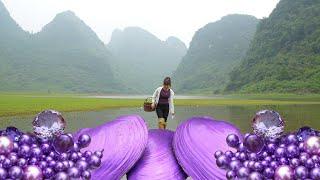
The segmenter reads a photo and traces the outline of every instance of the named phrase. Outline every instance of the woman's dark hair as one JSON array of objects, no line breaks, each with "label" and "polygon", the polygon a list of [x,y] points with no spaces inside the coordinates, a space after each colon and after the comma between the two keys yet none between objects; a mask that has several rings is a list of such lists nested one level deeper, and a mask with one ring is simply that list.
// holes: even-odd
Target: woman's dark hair
[{"label": "woman's dark hair", "polygon": [[163,81],[163,85],[167,85],[171,86],[171,78],[170,77],[166,77]]}]

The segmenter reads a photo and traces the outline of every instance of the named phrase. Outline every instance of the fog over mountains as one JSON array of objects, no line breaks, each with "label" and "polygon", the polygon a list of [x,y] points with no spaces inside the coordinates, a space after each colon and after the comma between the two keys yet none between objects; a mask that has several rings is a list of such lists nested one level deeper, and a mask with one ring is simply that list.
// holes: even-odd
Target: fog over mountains
[{"label": "fog over mountains", "polygon": [[184,43],[177,38],[173,37],[169,37],[166,41],[162,41],[152,34],[138,27],[128,27],[122,31],[116,30],[113,32],[111,40],[107,47],[115,57],[111,63],[117,78],[126,85],[133,88],[134,91],[141,93],[151,93],[156,87],[161,85],[163,78],[171,75],[178,65],[185,54],[187,49]]},{"label": "fog over mountains", "polygon": [[270,16],[261,20],[249,15],[234,14],[223,17],[218,21],[209,23],[196,31],[188,50],[182,41],[175,37],[168,37],[164,42],[151,33],[139,27],[128,27],[122,30],[115,29],[109,43],[105,44],[101,41],[93,30],[74,13],[70,11],[60,13],[39,32],[35,34],[31,34],[23,30],[12,18],[4,5],[0,0],[0,91],[59,92],[136,94],[151,94],[154,89],[162,84],[163,77],[173,76],[173,88],[180,94],[252,93],[320,93],[320,87],[320,2],[307,0],[298,1],[286,0],[281,0]]}]

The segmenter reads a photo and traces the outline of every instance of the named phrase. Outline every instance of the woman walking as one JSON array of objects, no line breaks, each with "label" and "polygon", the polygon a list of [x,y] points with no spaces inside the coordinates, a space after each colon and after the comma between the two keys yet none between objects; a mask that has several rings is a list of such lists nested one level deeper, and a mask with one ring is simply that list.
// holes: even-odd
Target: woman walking
[{"label": "woman walking", "polygon": [[174,93],[172,89],[171,88],[171,81],[170,77],[166,77],[163,82],[163,83],[162,87],[157,88],[154,93],[152,99],[152,108],[156,108],[156,112],[158,117],[158,123],[159,129],[166,129],[166,124],[169,113],[170,112],[173,117],[175,113],[174,110],[174,102],[173,104]]}]

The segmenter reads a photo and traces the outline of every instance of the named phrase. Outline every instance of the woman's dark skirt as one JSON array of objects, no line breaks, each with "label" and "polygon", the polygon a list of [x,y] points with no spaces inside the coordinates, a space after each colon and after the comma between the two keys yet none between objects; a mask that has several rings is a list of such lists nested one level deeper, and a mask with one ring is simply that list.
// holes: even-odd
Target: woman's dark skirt
[{"label": "woman's dark skirt", "polygon": [[169,104],[158,104],[156,108],[156,111],[158,118],[164,118],[166,123],[167,121],[167,120],[169,112]]}]

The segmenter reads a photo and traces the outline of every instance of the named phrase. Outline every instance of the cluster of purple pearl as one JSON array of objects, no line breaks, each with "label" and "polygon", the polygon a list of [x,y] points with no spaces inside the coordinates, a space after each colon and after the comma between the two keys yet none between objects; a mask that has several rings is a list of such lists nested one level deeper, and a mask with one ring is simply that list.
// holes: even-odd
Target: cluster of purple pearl
[{"label": "cluster of purple pearl", "polygon": [[242,143],[236,134],[231,134],[227,136],[226,141],[229,146],[236,149],[236,152],[228,151],[224,152],[220,151],[216,151],[214,155],[216,159],[216,163],[218,167],[226,170],[226,179],[247,179],[251,180],[272,179],[280,180],[295,179],[320,179],[320,138],[318,132],[308,127],[303,127],[296,132],[283,135],[281,137],[274,139],[261,138],[255,134],[246,134]]},{"label": "cluster of purple pearl", "polygon": [[91,170],[92,170],[100,166],[103,153],[103,151],[97,151],[93,152],[89,151],[81,152],[79,150],[86,147],[90,144],[91,140],[90,136],[85,134],[79,136],[78,141],[74,142],[71,134],[62,134],[52,139],[47,139],[39,138],[32,134],[21,133],[19,130],[13,127],[10,127],[6,130],[0,132],[0,180],[5,179],[23,179],[30,180],[53,179],[65,180],[72,179],[91,179]]}]

